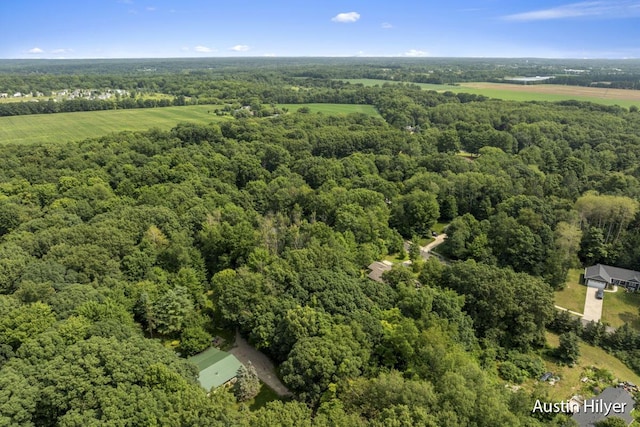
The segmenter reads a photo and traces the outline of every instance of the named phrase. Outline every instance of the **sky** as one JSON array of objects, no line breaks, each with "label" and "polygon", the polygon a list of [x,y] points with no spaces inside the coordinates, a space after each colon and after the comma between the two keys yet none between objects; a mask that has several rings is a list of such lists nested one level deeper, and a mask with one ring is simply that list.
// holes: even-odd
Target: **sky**
[{"label": "sky", "polygon": [[313,56],[485,57],[596,58],[640,58],[640,0],[570,1],[475,0],[445,1],[422,0],[84,0],[0,0],[0,58],[108,58]]}]

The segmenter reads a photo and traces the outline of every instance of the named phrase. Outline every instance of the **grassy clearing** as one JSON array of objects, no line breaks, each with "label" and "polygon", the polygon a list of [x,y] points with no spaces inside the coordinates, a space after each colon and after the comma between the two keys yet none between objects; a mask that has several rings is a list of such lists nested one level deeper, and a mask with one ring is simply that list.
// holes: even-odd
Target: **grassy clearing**
[{"label": "grassy clearing", "polygon": [[[223,120],[233,120],[230,116],[219,117],[213,114],[214,109],[223,107],[218,105],[199,105],[174,107],[97,111],[0,117],[0,143],[17,143],[22,144],[67,142],[78,141],[93,137],[98,137],[123,131],[142,131],[154,127],[163,130],[170,129],[180,122],[190,122],[203,124]],[[302,107],[308,107],[312,113],[319,112],[330,114],[362,113],[379,117],[378,113],[372,105],[326,104],[284,104],[279,107],[285,107],[293,112]]]},{"label": "grassy clearing", "polygon": [[580,283],[581,275],[584,271],[581,269],[569,269],[567,280],[563,290],[555,292],[554,298],[555,300],[555,304],[566,309],[580,313],[583,312],[585,302],[587,287],[581,284]]},{"label": "grassy clearing", "polygon": [[607,323],[616,328],[621,326],[625,323],[630,323],[628,324],[640,332],[640,317],[639,313],[640,301],[640,294],[625,292],[623,288],[618,288],[618,291],[614,293],[609,292],[605,292],[603,303],[603,312],[601,322]]},{"label": "grassy clearing", "polygon": [[[593,367],[600,369],[605,369],[612,373],[614,377],[621,381],[630,381],[638,384],[640,377],[636,374],[619,360],[606,352],[601,348],[592,346],[585,343],[580,343],[580,348],[581,354],[578,363],[573,367],[566,366],[557,364],[552,358],[546,357],[545,363],[548,371],[552,372],[562,379],[553,386],[547,383],[542,385],[548,388],[550,398],[556,400],[562,400],[570,398],[573,394],[582,393],[591,386],[580,381],[585,371]],[[559,344],[559,339],[558,335],[548,332],[547,335],[547,341],[550,347],[557,348]]]},{"label": "grassy clearing", "polygon": [[138,109],[97,111],[0,117],[0,143],[16,143],[25,144],[66,142],[77,141],[92,137],[97,137],[116,132],[127,131],[141,131],[154,127],[164,130],[169,129],[180,122],[208,123],[225,119],[214,115],[213,110],[220,106],[210,105]]},{"label": "grassy clearing", "polygon": [[306,104],[278,104],[278,108],[287,108],[289,112],[296,112],[299,108],[308,107],[311,113],[338,114],[363,113],[372,116],[379,117],[379,114],[375,108],[370,105],[348,104],[316,103],[310,103]]},{"label": "grassy clearing", "polygon": [[269,387],[266,384],[262,383],[261,388],[258,394],[254,399],[249,402],[249,409],[253,411],[257,410],[263,407],[268,403],[275,400],[280,400],[280,397]]},{"label": "grassy clearing", "polygon": [[[424,90],[431,90],[442,92],[467,93],[486,96],[492,98],[515,101],[560,101],[571,100],[586,101],[606,105],[617,105],[628,108],[633,105],[640,106],[640,99],[628,99],[624,96],[616,97],[612,91],[603,90],[599,92],[593,90],[593,95],[589,95],[566,93],[550,93],[531,91],[530,88],[534,86],[479,83],[461,83],[457,85],[442,85],[419,83],[411,83],[419,86]],[[410,83],[375,79],[345,79],[345,81],[355,84],[362,84],[366,86],[400,83]],[[544,85],[544,89],[548,91],[556,90],[560,92],[566,91],[567,86],[555,85]],[[570,86],[578,93],[583,92],[583,88]],[[629,95],[638,92],[638,97],[640,98],[640,91],[628,91]]]},{"label": "grassy clearing", "polygon": [[431,229],[439,234],[443,233],[444,229],[449,225],[448,221],[447,223],[443,222],[438,222],[432,226]]}]

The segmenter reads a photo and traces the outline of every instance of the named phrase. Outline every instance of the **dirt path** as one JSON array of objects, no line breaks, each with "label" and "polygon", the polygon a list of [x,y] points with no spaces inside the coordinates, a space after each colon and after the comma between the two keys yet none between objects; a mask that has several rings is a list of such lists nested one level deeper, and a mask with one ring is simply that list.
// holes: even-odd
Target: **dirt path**
[{"label": "dirt path", "polygon": [[253,347],[236,332],[234,347],[228,352],[235,356],[242,363],[246,365],[250,362],[255,368],[259,379],[271,388],[278,396],[283,397],[291,395],[291,393],[276,375],[275,367],[268,357]]}]

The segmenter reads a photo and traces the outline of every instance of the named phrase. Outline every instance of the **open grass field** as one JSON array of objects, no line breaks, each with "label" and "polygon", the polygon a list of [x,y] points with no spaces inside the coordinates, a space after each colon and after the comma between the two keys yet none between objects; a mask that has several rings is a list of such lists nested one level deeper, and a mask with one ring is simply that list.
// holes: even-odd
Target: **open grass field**
[{"label": "open grass field", "polygon": [[[559,365],[549,358],[545,360],[547,370],[559,376],[562,379],[552,387],[549,383],[544,385],[549,388],[550,397],[555,400],[562,400],[570,398],[574,394],[579,393],[581,389],[586,386],[580,381],[585,370],[593,366],[601,369],[603,368],[612,373],[614,377],[621,381],[629,381],[638,384],[640,377],[636,374],[617,358],[609,354],[599,347],[596,347],[580,342],[580,357],[576,366],[572,367]],[[547,341],[550,347],[555,348],[559,347],[559,339],[558,335],[548,332],[547,335]]]},{"label": "open grass field", "polygon": [[373,106],[369,105],[345,104],[336,104],[311,103],[307,104],[278,104],[278,108],[287,108],[289,112],[296,112],[299,108],[308,107],[311,113],[338,114],[363,113],[372,116],[379,117],[379,114]]},{"label": "open grass field", "polygon": [[[232,120],[230,116],[219,117],[213,114],[214,109],[222,107],[217,105],[200,105],[173,107],[98,111],[0,117],[0,143],[17,143],[21,144],[48,143],[79,141],[87,138],[104,136],[111,133],[125,131],[140,131],[155,127],[163,130],[170,129],[180,122],[208,123],[213,121]],[[308,107],[312,113],[319,112],[330,114],[364,113],[373,116],[380,116],[374,107],[369,105],[329,104],[283,104],[278,107],[286,107],[291,113],[302,107]]]},{"label": "open grass field", "polygon": [[155,127],[165,130],[170,128],[181,122],[207,123],[226,119],[207,112],[219,107],[214,105],[200,105],[198,106],[188,106],[142,109],[113,110],[86,112],[81,112],[0,117],[0,143],[18,143],[23,144],[68,142],[82,140],[91,137],[97,137],[120,131],[140,131]]},{"label": "open grass field", "polygon": [[625,292],[623,288],[618,288],[618,291],[614,293],[610,292],[605,292],[603,303],[603,312],[601,322],[607,323],[616,328],[621,326],[625,323],[630,323],[630,326],[640,332],[640,317],[639,313],[640,303],[640,294]]},{"label": "open grass field", "polygon": [[554,295],[555,305],[559,306],[578,313],[582,313],[584,308],[587,287],[581,284],[580,283],[581,275],[584,271],[581,269],[570,269],[568,273],[566,284],[564,289],[560,291],[556,291]]},{"label": "open grass field", "polygon": [[[470,82],[457,85],[441,85],[417,83],[412,83],[421,87],[425,90],[434,90],[440,92],[450,91],[456,93],[465,92],[504,100],[523,101],[556,101],[571,100],[586,101],[606,105],[617,105],[628,108],[633,105],[640,106],[640,91],[636,90],[613,89],[562,85],[543,84],[529,85],[477,82]],[[366,86],[381,85],[385,83],[401,83],[392,81],[375,79],[346,79],[344,80],[355,84],[360,83]]]},{"label": "open grass field", "polygon": [[261,382],[261,387],[259,392],[257,396],[253,399],[248,402],[250,411],[254,411],[264,407],[268,403],[275,400],[288,400],[286,399],[282,399],[269,387],[265,384]]}]

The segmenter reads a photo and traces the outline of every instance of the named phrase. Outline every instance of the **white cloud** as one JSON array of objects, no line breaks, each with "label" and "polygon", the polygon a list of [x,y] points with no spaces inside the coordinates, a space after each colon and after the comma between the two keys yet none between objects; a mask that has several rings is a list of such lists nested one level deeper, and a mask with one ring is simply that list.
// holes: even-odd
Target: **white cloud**
[{"label": "white cloud", "polygon": [[205,46],[199,45],[195,47],[194,46],[194,51],[201,53],[209,53],[214,52],[214,49]]},{"label": "white cloud", "polygon": [[386,29],[391,29],[395,27],[392,24],[385,22],[381,24],[381,28]]},{"label": "white cloud", "polygon": [[33,48],[28,50],[27,53],[32,54],[41,54],[45,52],[41,49],[37,47],[35,47]]},{"label": "white cloud", "polygon": [[51,51],[51,53],[56,54],[60,54],[69,53],[73,52],[73,49],[66,49],[63,48],[59,49],[55,49]]},{"label": "white cloud", "polygon": [[591,1],[568,4],[552,8],[532,11],[504,16],[503,19],[509,21],[534,21],[586,17],[620,18],[640,15],[640,2],[636,0],[617,0],[615,1]]},{"label": "white cloud", "polygon": [[249,50],[251,48],[247,45],[236,45],[228,49],[230,50],[238,52],[245,52]]},{"label": "white cloud", "polygon": [[333,22],[342,23],[353,23],[359,20],[361,16],[359,13],[355,12],[347,12],[345,13],[340,13],[335,16],[331,19]]},{"label": "white cloud", "polygon": [[276,57],[277,55],[273,53],[266,53],[262,56],[267,57]]},{"label": "white cloud", "polygon": [[424,57],[429,56],[429,52],[414,49],[410,49],[410,50],[404,53],[403,56],[410,57]]}]

